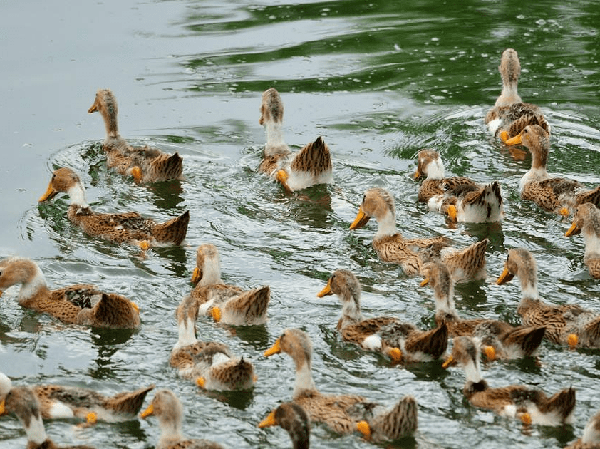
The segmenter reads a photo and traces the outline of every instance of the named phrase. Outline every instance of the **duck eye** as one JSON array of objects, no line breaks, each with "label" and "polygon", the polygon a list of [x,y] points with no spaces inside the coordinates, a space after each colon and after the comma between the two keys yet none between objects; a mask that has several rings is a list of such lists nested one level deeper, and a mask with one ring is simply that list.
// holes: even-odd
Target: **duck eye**
[{"label": "duck eye", "polygon": [[366,199],[366,195],[363,195],[362,203],[363,202],[364,203]]}]

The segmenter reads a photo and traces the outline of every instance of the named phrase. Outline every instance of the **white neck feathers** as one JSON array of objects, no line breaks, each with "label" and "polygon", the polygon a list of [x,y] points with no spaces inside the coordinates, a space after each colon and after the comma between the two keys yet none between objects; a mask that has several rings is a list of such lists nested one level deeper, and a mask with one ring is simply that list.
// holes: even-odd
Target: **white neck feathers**
[{"label": "white neck feathers", "polygon": [[19,300],[27,300],[33,297],[38,293],[40,289],[46,287],[47,283],[44,275],[41,270],[37,264],[33,263],[35,270],[34,275],[29,279],[25,280],[22,284],[21,289],[19,295]]},{"label": "white neck feathers", "polygon": [[427,179],[433,180],[438,179],[443,179],[445,176],[445,168],[442,160],[438,157],[430,162],[427,166],[427,172],[428,174]]},{"label": "white neck feathers", "polygon": [[202,278],[198,285],[202,285],[201,286],[217,284],[221,284],[222,282],[221,278],[220,263],[217,255],[217,259],[211,259],[205,258],[204,263],[202,267]]},{"label": "white neck feathers", "polygon": [[85,197],[85,190],[83,186],[79,182],[74,185],[68,189],[67,193],[71,199],[71,204],[77,206],[88,207]]},{"label": "white neck feathers", "polygon": [[310,363],[304,362],[301,366],[296,368],[296,377],[294,387],[294,398],[298,395],[304,390],[316,390],[316,386],[312,377],[311,368]]},{"label": "white neck feathers", "polygon": [[378,222],[378,230],[374,238],[381,237],[396,234],[395,216],[388,210],[383,217],[377,220]]},{"label": "white neck feathers", "polygon": [[482,379],[480,371],[480,361],[478,356],[475,361],[469,361],[464,367],[465,374],[467,382],[477,383],[481,381]]},{"label": "white neck feathers", "polygon": [[270,156],[273,154],[268,154],[270,148],[278,149],[286,146],[285,145],[282,128],[282,123],[266,122],[265,125],[266,137],[267,141],[265,149],[267,153],[266,156]]},{"label": "white neck feathers", "polygon": [[175,349],[194,344],[197,342],[196,334],[195,329],[195,323],[191,318],[187,317],[183,320],[179,321],[178,326],[178,340],[174,348]]},{"label": "white neck feathers", "polygon": [[43,421],[41,416],[31,416],[30,422],[28,427],[24,427],[27,435],[28,441],[40,445],[48,438],[44,428]]}]

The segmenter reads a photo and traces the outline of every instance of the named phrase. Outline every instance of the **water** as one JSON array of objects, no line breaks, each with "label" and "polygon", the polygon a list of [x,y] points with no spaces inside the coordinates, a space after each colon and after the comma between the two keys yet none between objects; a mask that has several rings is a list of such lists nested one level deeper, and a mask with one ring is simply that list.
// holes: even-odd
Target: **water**
[{"label": "water", "polygon": [[[523,70],[519,91],[524,99],[541,105],[553,128],[549,170],[595,185],[600,183],[599,46],[600,11],[595,1],[515,3],[486,1],[446,2],[309,2],[300,4],[245,2],[146,2],[105,0],[94,4],[65,2],[6,3],[1,6],[0,87],[2,134],[0,257],[18,254],[36,259],[53,288],[86,281],[130,297],[141,306],[143,326],[135,332],[75,328],[18,307],[15,288],[2,295],[0,311],[0,369],[18,384],[54,383],[91,387],[108,394],[152,383],[175,390],[187,410],[183,431],[190,437],[205,437],[235,447],[290,447],[288,435],[280,428],[261,430],[255,427],[268,411],[291,396],[294,369],[288,356],[262,357],[262,353],[286,327],[300,327],[310,334],[314,347],[313,373],[318,387],[326,393],[355,393],[390,405],[407,392],[419,401],[420,428],[414,440],[400,441],[399,447],[542,447],[562,447],[581,434],[587,419],[599,409],[600,368],[597,351],[569,352],[545,343],[540,354],[541,368],[528,360],[485,366],[484,375],[493,386],[523,383],[551,392],[574,385],[578,400],[574,425],[557,428],[536,427],[524,432],[519,424],[470,407],[462,397],[463,375],[460,369],[443,370],[436,364],[392,367],[382,358],[340,342],[334,328],[341,309],[335,298],[316,298],[333,269],[350,268],[362,281],[364,315],[393,314],[424,327],[432,325],[432,291],[378,260],[370,244],[376,225],[352,233],[348,229],[366,188],[385,186],[396,198],[398,229],[407,236],[447,235],[460,247],[488,236],[488,279],[457,287],[457,306],[464,317],[499,317],[517,323],[518,283],[495,287],[508,248],[526,246],[538,259],[541,295],[550,303],[577,303],[596,310],[599,288],[583,264],[583,239],[562,237],[570,223],[518,200],[518,181],[531,162],[513,159],[507,149],[487,135],[482,118],[501,90],[497,68],[502,50],[510,46],[518,50]],[[268,284],[272,289],[269,324],[251,329],[230,329],[199,319],[199,338],[221,340],[254,362],[259,380],[253,394],[206,394],[178,376],[168,365],[169,352],[177,338],[174,309],[189,287],[197,245],[212,241],[220,250],[225,281],[248,288]],[[92,239],[70,225],[65,215],[67,201],[60,197],[48,205],[37,206],[54,167],[69,165],[82,175],[90,205],[101,211],[136,211],[163,220],[190,208],[192,220],[184,247],[158,249],[141,259],[135,250]],[[418,185],[411,179],[417,151],[425,146],[440,150],[450,174],[468,175],[482,182],[501,179],[506,202],[506,219],[502,225],[458,225],[454,230],[416,201]],[[296,149],[322,134],[334,154],[334,184],[290,195],[255,171],[260,161],[265,132],[258,124],[261,92],[272,85],[280,91],[285,105],[285,138]],[[186,181],[141,188],[107,170],[99,145],[104,133],[100,116],[86,114],[98,88],[111,87],[120,103],[120,133],[134,144],[147,143],[184,156]],[[92,429],[75,429],[71,421],[46,422],[46,430],[59,443],[75,442],[109,448],[152,448],[160,435],[155,418],[147,422],[99,423]],[[371,447],[356,435],[339,437],[313,426],[312,447]],[[24,447],[24,434],[15,418],[0,419],[0,448]]]}]

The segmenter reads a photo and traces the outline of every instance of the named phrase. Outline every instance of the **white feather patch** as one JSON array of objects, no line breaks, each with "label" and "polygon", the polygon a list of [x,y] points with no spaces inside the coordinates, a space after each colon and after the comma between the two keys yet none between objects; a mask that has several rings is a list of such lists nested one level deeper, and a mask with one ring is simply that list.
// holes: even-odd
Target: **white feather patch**
[{"label": "white feather patch", "polygon": [[487,126],[489,131],[492,136],[495,136],[497,131],[500,126],[502,122],[502,119],[498,118],[498,119],[491,120],[491,121],[487,123]]},{"label": "white feather patch", "polygon": [[365,349],[372,350],[380,350],[382,346],[382,341],[380,336],[375,334],[374,334],[367,337],[362,341],[362,345]]},{"label": "white feather patch", "polygon": [[70,418],[74,417],[73,410],[67,405],[61,402],[52,402],[49,413],[52,418]]},{"label": "white feather patch", "polygon": [[44,442],[47,438],[42,419],[41,417],[36,417],[32,416],[28,427],[25,427],[26,432],[28,441],[33,443],[40,444]]}]

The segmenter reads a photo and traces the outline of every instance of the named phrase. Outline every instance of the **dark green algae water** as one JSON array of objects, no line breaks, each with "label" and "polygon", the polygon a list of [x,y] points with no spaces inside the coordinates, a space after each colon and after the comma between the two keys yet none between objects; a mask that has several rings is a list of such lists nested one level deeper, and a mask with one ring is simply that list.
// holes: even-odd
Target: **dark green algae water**
[{"label": "dark green algae water", "polygon": [[[524,246],[538,259],[541,295],[551,303],[577,303],[598,311],[599,286],[583,264],[583,239],[562,237],[569,223],[518,199],[518,182],[531,160],[514,160],[508,150],[487,135],[482,118],[500,92],[499,57],[506,46],[518,50],[523,70],[519,91],[523,99],[541,105],[553,127],[549,170],[595,185],[600,183],[599,45],[600,11],[596,2],[432,1],[376,2],[338,1],[296,4],[245,2],[144,2],[107,0],[100,2],[10,2],[0,5],[0,93],[2,132],[0,256],[21,255],[37,260],[53,288],[85,281],[128,296],[141,306],[143,324],[137,332],[70,327],[18,307],[14,288],[0,298],[0,369],[18,384],[54,383],[84,386],[109,394],[152,383],[175,390],[187,410],[183,431],[190,437],[206,437],[233,447],[290,447],[289,438],[281,428],[260,430],[255,426],[275,405],[291,397],[294,368],[288,356],[262,357],[262,353],[286,327],[299,327],[310,333],[314,346],[313,372],[318,387],[326,393],[355,393],[391,406],[402,395],[412,393],[419,402],[420,428],[414,439],[401,440],[393,447],[562,447],[580,435],[588,418],[599,409],[600,365],[597,351],[570,351],[545,343],[540,353],[541,367],[529,360],[485,365],[484,375],[493,386],[523,383],[550,391],[575,386],[578,400],[574,425],[557,428],[535,426],[525,432],[519,424],[471,407],[461,397],[464,375],[460,369],[443,370],[435,363],[392,368],[384,358],[362,352],[340,341],[334,329],[341,309],[335,298],[315,298],[333,270],[343,267],[354,271],[362,282],[364,315],[392,314],[425,327],[433,323],[432,291],[378,260],[370,244],[376,223],[354,233],[347,230],[365,190],[375,185],[390,189],[396,200],[398,229],[407,236],[448,235],[458,247],[489,237],[488,280],[461,285],[456,290],[457,307],[464,317],[500,317],[517,324],[518,283],[495,287],[508,248]],[[169,352],[178,337],[173,310],[188,290],[197,246],[206,241],[219,246],[225,281],[249,288],[268,283],[273,290],[267,326],[230,329],[199,319],[199,338],[223,341],[255,363],[259,381],[253,392],[240,394],[205,393],[178,377],[168,365]],[[67,164],[83,176],[91,206],[102,211],[134,210],[162,220],[190,208],[192,219],[186,242],[181,248],[158,248],[142,259],[134,249],[91,239],[67,222],[67,198],[37,207],[53,168]],[[506,217],[502,225],[458,225],[454,230],[416,201],[418,186],[411,178],[418,149],[431,146],[442,153],[448,172],[484,181],[502,180]],[[322,134],[334,157],[334,185],[315,187],[291,196],[256,172],[265,138],[258,121],[261,92],[274,85],[285,103],[285,140],[296,149]],[[186,181],[139,187],[107,170],[99,143],[105,134],[100,116],[86,113],[100,87],[111,87],[119,100],[121,134],[135,144],[147,143],[184,156]],[[72,442],[110,448],[152,448],[160,435],[157,421],[102,424],[78,430],[71,421],[46,422],[47,433],[61,444]],[[339,437],[314,426],[311,443],[314,448],[371,447],[356,435]],[[15,417],[0,419],[0,448],[25,447],[24,432]]]}]

